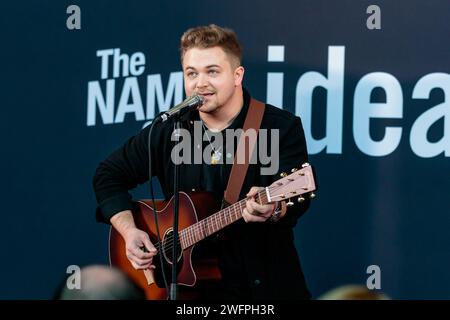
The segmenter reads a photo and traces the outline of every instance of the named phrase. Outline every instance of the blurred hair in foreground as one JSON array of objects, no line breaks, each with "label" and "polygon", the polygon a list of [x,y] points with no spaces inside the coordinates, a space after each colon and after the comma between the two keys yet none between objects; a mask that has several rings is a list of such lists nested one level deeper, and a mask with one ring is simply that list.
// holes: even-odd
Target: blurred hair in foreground
[{"label": "blurred hair in foreground", "polygon": [[317,298],[319,300],[390,300],[390,297],[383,293],[379,291],[373,290],[369,290],[366,286],[360,285],[343,285],[326,292]]}]

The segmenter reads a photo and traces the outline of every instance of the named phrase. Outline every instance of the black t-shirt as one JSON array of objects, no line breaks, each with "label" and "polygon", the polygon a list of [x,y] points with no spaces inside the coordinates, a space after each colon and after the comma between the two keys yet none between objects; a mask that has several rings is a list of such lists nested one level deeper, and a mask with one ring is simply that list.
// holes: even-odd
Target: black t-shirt
[{"label": "black t-shirt", "polygon": [[[227,141],[226,129],[230,130],[242,127],[245,120],[245,115],[240,112],[228,127],[219,132],[213,132],[207,128],[203,123],[202,128],[202,137],[205,137],[202,142],[203,150],[211,150],[211,153],[206,152],[205,161],[202,161],[201,179],[201,190],[211,192],[215,194],[216,198],[222,200],[227,186],[228,180],[224,166],[231,166],[233,152],[232,150],[231,141]],[[251,289],[248,283],[248,277],[241,271],[244,269],[241,246],[237,243],[229,240],[230,234],[233,235],[233,230],[225,230],[225,232],[220,232],[213,240],[216,246],[223,279],[220,290],[214,294],[213,298],[227,299],[234,298],[242,299],[251,298]],[[212,157],[215,151],[220,153],[219,163],[213,164]],[[194,140],[194,148],[197,148],[200,142]],[[233,229],[233,226],[229,226],[228,229]],[[237,144],[237,138],[233,143]],[[222,143],[219,143],[221,137]]]},{"label": "black t-shirt", "polygon": [[[213,164],[202,161],[201,180],[201,190],[202,190],[214,193],[218,199],[223,198],[223,194],[226,187],[226,182],[223,173],[224,173],[223,166],[227,164]],[[225,136],[222,132],[212,134],[212,136],[209,132],[213,145],[214,145],[215,140],[214,136],[219,135]],[[208,141],[203,141],[203,150],[205,150],[208,146],[211,147],[210,142]],[[221,153],[222,162],[226,155],[220,150],[217,151]],[[212,161],[209,157],[207,161]],[[211,152],[211,157],[213,156],[213,152]]]}]

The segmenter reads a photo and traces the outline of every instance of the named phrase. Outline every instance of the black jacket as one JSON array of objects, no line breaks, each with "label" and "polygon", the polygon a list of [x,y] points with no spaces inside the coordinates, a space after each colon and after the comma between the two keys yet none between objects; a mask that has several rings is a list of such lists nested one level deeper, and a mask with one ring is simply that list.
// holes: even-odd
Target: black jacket
[{"label": "black jacket", "polygon": [[[295,201],[295,205],[289,208],[285,217],[276,223],[245,223],[242,219],[225,229],[220,245],[222,249],[220,253],[222,278],[233,286],[237,283],[248,290],[249,297],[257,299],[310,299],[294,243],[293,228],[296,224],[297,220],[309,207],[309,200],[299,204]],[[93,183],[99,207],[97,211],[97,220],[107,223],[114,214],[132,208],[129,190],[148,181],[148,143],[149,125],[114,152],[98,166]],[[260,174],[260,164],[250,164],[240,197],[243,198],[252,186],[267,186],[279,178],[279,173],[288,171],[308,161],[306,144],[300,118],[273,106],[267,104],[260,129],[279,129],[279,171],[277,175],[269,176]],[[167,199],[173,194],[173,164],[171,160],[171,151],[176,142],[171,142],[171,135],[175,125],[169,120],[154,127],[151,140],[152,156],[152,171],[159,179],[164,194]],[[180,190],[189,192],[193,189],[202,190],[202,165],[188,165],[182,164],[180,170]],[[242,128],[249,105],[250,96],[244,89],[244,106],[230,128]],[[199,119],[198,112],[192,112],[183,117],[182,126],[192,132],[194,120]],[[232,166],[223,164],[222,167],[223,185],[224,190]],[[238,292],[245,291],[238,288]]]}]

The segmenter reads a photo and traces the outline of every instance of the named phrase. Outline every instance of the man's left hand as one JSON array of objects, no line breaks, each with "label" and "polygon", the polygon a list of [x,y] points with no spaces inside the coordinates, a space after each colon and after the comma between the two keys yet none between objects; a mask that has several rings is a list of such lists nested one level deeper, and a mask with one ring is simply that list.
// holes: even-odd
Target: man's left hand
[{"label": "man's left hand", "polygon": [[252,187],[246,196],[247,197],[246,206],[243,211],[242,216],[246,222],[265,222],[269,218],[270,218],[276,208],[276,204],[269,204],[263,205],[259,204],[255,198],[258,192],[264,189],[263,187]]}]

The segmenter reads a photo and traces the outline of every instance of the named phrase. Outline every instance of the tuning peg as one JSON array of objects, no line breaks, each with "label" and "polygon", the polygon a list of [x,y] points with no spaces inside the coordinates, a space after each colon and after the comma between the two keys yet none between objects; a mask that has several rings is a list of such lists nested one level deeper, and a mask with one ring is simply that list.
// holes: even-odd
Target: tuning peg
[{"label": "tuning peg", "polygon": [[293,173],[297,171],[299,169],[295,168],[292,168],[291,171]]},{"label": "tuning peg", "polygon": [[312,192],[313,193],[310,193],[309,197],[311,198],[309,199],[314,199],[316,196],[316,194]]},{"label": "tuning peg", "polygon": [[289,197],[289,201],[285,204],[289,207],[294,205],[294,204],[290,199]]},{"label": "tuning peg", "polygon": [[305,198],[303,196],[299,196],[297,200],[300,204],[301,203],[305,201]]},{"label": "tuning peg", "polygon": [[285,172],[283,172],[279,175],[284,178],[285,177],[287,176],[287,173]]},{"label": "tuning peg", "polygon": [[307,162],[306,162],[302,164],[302,168],[304,168],[309,166],[311,165]]}]

